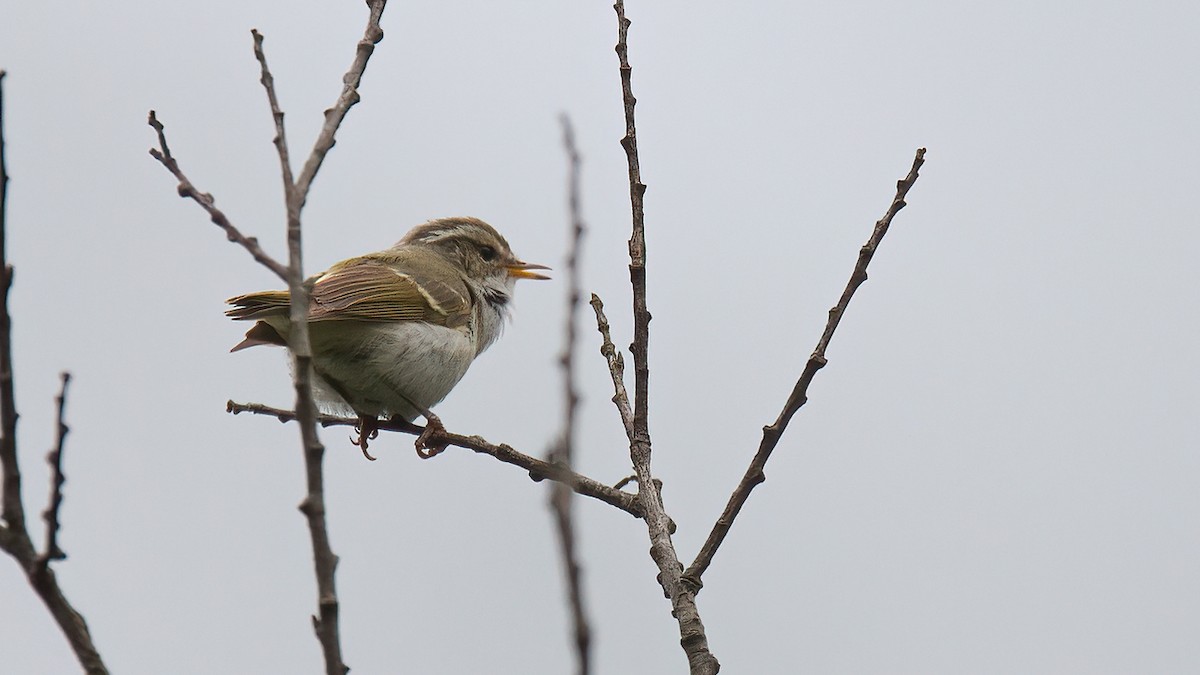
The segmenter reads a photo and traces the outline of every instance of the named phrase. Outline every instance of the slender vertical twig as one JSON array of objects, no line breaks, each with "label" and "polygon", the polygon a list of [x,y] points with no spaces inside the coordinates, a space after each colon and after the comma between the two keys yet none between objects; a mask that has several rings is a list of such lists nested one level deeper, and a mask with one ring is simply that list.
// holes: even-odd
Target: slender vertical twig
[{"label": "slender vertical twig", "polygon": [[285,115],[280,106],[274,86],[274,79],[267,64],[263,45],[264,36],[255,29],[251,30],[254,43],[254,53],[260,65],[260,81],[266,92],[276,131],[273,142],[276,147],[281,166],[281,175],[284,185],[285,193],[289,195],[294,189],[294,182],[287,141],[284,120]]},{"label": "slender vertical twig", "polygon": [[299,507],[308,522],[318,589],[318,613],[312,617],[313,628],[322,647],[327,675],[342,675],[350,670],[343,660],[339,629],[340,604],[337,597],[335,573],[339,558],[332,550],[327,526],[323,474],[324,447],[317,432],[317,411],[311,388],[311,349],[308,330],[309,287],[304,283],[302,259],[302,236],[301,213],[304,201],[293,179],[282,109],[279,104],[263,47],[263,35],[253,29],[254,54],[260,65],[260,81],[266,93],[276,132],[273,140],[280,162],[287,217],[288,266],[286,276],[290,297],[290,330],[288,336],[288,347],[295,363],[293,381],[296,398],[295,408],[305,459],[307,492]]},{"label": "slender vertical twig", "polygon": [[764,467],[793,415],[807,402],[807,390],[816,372],[827,364],[825,352],[837,327],[856,290],[867,278],[867,267],[896,214],[906,205],[905,197],[919,176],[919,169],[924,164],[925,148],[919,148],[916,153],[909,173],[897,182],[896,193],[885,215],[877,222],[867,242],[860,249],[855,266],[848,282],[836,305],[829,310],[826,326],[802,373],[774,423],[763,427],[762,439],[757,452],[695,559],[684,574],[686,580],[698,590],[702,585],[702,577],[753,489],[765,480]]},{"label": "slender vertical twig", "polygon": [[67,557],[58,544],[58,535],[60,528],[59,514],[63,500],[62,488],[65,482],[65,476],[63,472],[63,454],[65,446],[65,439],[69,429],[65,421],[66,394],[71,375],[64,371],[61,375],[61,388],[56,400],[57,418],[55,447],[47,454],[47,461],[51,469],[51,492],[48,505],[42,515],[46,525],[46,541],[43,553],[38,556],[38,563],[41,568],[40,573],[44,574],[51,560],[62,560]]},{"label": "slender vertical twig", "polygon": [[286,203],[288,260],[287,277],[290,300],[290,326],[287,345],[295,361],[294,378],[296,420],[299,424],[305,456],[307,493],[300,506],[308,521],[318,587],[318,615],[313,616],[313,626],[324,653],[327,675],[343,675],[350,670],[343,661],[339,631],[340,605],[336,591],[335,574],[339,559],[331,547],[326,518],[323,467],[324,447],[317,432],[317,409],[312,396],[312,357],[308,321],[310,286],[304,282],[302,255],[302,231],[301,214],[314,178],[328,152],[334,146],[336,133],[350,108],[360,99],[357,89],[375,45],[384,37],[380,22],[387,0],[368,0],[369,16],[363,38],[358,43],[354,60],[343,78],[343,91],[333,106],[325,112],[325,122],[298,179],[293,180],[282,112],[262,47],[262,35],[253,30],[255,53],[261,67],[261,78],[276,128],[274,142],[279,156]]},{"label": "slender vertical twig", "polygon": [[[52,502],[48,511],[53,514],[54,524],[48,535],[47,552],[41,555],[37,553],[27,528],[21,492],[21,482],[15,434],[18,416],[16,412],[11,333],[12,327],[8,303],[14,272],[7,259],[6,228],[8,174],[5,157],[3,81],[6,73],[0,69],[0,269],[3,275],[0,291],[0,468],[3,472],[2,519],[0,526],[0,548],[13,557],[24,571],[32,587],[44,603],[65,635],[84,671],[90,675],[107,675],[108,671],[92,639],[83,616],[68,602],[49,563],[57,549],[57,504],[61,503],[60,482],[52,492]],[[60,412],[59,449],[63,440],[62,405],[60,397]],[[55,481],[61,479],[61,467],[55,471]]]},{"label": "slender vertical twig", "polygon": [[623,0],[617,0],[614,6],[618,20],[618,41],[615,49],[618,56],[626,132],[621,142],[627,156],[632,215],[632,234],[629,244],[631,285],[633,289],[634,338],[630,349],[634,362],[634,379],[633,434],[630,439],[630,453],[639,486],[638,491],[651,544],[651,556],[659,569],[658,579],[666,595],[672,601],[673,613],[680,626],[681,644],[687,656],[692,675],[713,675],[720,669],[719,662],[709,649],[706,633],[695,603],[694,586],[680,583],[682,568],[671,538],[672,523],[663,506],[660,485],[653,478],[651,470],[651,442],[648,427],[648,349],[650,316],[646,299],[646,254],[643,199],[646,187],[641,180],[634,112],[636,102],[631,85],[631,68],[628,58],[628,29],[631,23],[625,16]]},{"label": "slender vertical twig", "polygon": [[[576,311],[581,299],[579,275],[579,256],[584,227],[581,214],[579,181],[580,171],[580,159],[569,118],[564,114],[561,119],[564,146],[569,159],[568,197],[571,231],[567,264],[568,279],[564,347],[559,359],[563,374],[564,416],[563,427],[559,438],[547,457],[549,463],[562,465],[568,469],[572,466],[576,410],[579,400],[574,381],[574,359],[576,340]],[[590,650],[591,634],[583,597],[581,565],[577,556],[574,523],[572,516],[572,487],[560,482],[554,482],[550,501],[555,520],[567,585],[567,594],[571,612],[578,675],[588,675],[590,671]]]},{"label": "slender vertical twig", "polygon": [[3,132],[3,80],[6,73],[0,70],[0,275],[0,292],[3,309],[0,313],[0,464],[4,472],[2,516],[6,527],[24,529],[25,523],[21,486],[21,480],[16,450],[16,430],[18,415],[15,406],[15,397],[11,337],[11,319],[8,309],[8,296],[13,282],[14,270],[7,260],[6,233],[7,191],[9,179],[5,156],[5,142]]},{"label": "slender vertical twig", "polygon": [[360,98],[357,90],[374,47],[384,36],[379,23],[387,0],[368,0],[369,16],[364,36],[358,43],[354,60],[343,78],[343,91],[333,106],[325,112],[325,121],[299,179],[293,180],[283,120],[285,115],[280,108],[262,47],[262,35],[253,30],[255,53],[261,67],[261,78],[276,127],[274,142],[280,158],[287,214],[288,271],[287,277],[290,299],[290,326],[288,345],[295,362],[294,377],[296,419],[300,426],[305,457],[307,493],[300,507],[308,520],[318,586],[318,615],[313,617],[314,629],[323,648],[328,675],[338,675],[349,671],[342,658],[338,624],[339,608],[335,579],[338,557],[332,552],[326,519],[323,468],[324,447],[317,432],[317,409],[312,396],[312,355],[308,326],[310,288],[304,281],[302,258],[302,233],[301,214],[314,178],[328,152],[334,146],[336,133],[348,111]]},{"label": "slender vertical twig", "polygon": [[648,384],[649,372],[647,359],[650,315],[646,298],[646,250],[644,216],[644,195],[647,187],[641,180],[634,112],[636,101],[631,88],[631,67],[628,60],[628,29],[632,22],[625,17],[623,0],[618,0],[613,8],[617,11],[619,36],[616,51],[619,58],[622,93],[626,130],[621,142],[627,158],[632,217],[632,234],[628,243],[630,259],[629,267],[633,296],[634,339],[630,348],[634,361],[634,426],[636,435],[648,437]]}]

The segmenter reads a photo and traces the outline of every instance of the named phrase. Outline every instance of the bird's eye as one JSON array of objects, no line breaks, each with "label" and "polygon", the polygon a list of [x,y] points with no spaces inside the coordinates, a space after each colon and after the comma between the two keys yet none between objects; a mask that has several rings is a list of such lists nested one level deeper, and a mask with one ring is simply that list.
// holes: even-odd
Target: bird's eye
[{"label": "bird's eye", "polygon": [[480,246],[479,252],[482,258],[488,262],[494,261],[498,255],[496,249],[490,246]]}]

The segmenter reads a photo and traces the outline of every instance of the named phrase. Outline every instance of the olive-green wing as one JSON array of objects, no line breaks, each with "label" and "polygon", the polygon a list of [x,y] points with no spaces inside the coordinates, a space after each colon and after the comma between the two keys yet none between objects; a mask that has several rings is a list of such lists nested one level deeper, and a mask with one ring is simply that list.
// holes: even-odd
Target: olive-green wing
[{"label": "olive-green wing", "polygon": [[226,311],[226,315],[236,320],[260,319],[275,316],[287,316],[289,304],[289,293],[285,291],[263,291],[238,296],[228,299],[226,303],[234,306]]},{"label": "olive-green wing", "polygon": [[[415,320],[455,327],[465,324],[470,315],[466,289],[456,276],[451,284],[408,271],[401,271],[391,265],[373,260],[360,258],[346,265],[335,267],[318,279],[313,289],[310,321],[337,320],[381,321],[386,322]],[[453,282],[462,287],[455,289]]]},{"label": "olive-green wing", "polygon": [[[408,271],[401,271],[394,266],[368,258],[356,258],[338,264],[319,277],[313,285],[309,317],[311,322],[342,320],[379,322],[422,321],[455,328],[466,324],[471,316],[466,287],[456,275],[450,283]],[[234,306],[225,313],[235,319],[257,319],[287,315],[289,303],[287,291],[266,291],[239,296],[226,301]]]}]

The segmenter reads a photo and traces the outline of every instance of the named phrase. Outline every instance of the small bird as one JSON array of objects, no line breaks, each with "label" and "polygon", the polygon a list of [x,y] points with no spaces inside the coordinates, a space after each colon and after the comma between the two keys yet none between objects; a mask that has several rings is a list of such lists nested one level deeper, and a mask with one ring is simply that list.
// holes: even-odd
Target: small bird
[{"label": "small bird", "polygon": [[[359,419],[357,444],[369,460],[368,439],[376,437],[379,418],[412,422],[418,414],[427,420],[426,429],[416,441],[417,453],[428,459],[445,447],[427,448],[427,440],[444,425],[429,409],[443,399],[465,374],[472,361],[498,338],[510,310],[516,279],[549,279],[535,270],[549,270],[543,265],[523,262],[514,255],[507,241],[491,226],[475,217],[438,218],[415,227],[391,248],[344,260],[312,278],[309,326],[316,400],[328,409],[352,410]],[[233,352],[257,345],[286,345],[290,328],[288,291],[265,291],[232,297],[226,315],[236,320],[256,320],[241,342],[232,348]]]}]

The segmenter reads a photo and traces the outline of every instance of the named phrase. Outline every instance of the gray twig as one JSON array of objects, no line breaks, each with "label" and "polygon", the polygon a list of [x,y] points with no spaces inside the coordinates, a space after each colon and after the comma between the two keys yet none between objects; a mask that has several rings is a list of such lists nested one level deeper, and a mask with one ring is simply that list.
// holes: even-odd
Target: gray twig
[{"label": "gray twig", "polygon": [[3,310],[0,314],[0,464],[4,472],[2,518],[8,528],[24,529],[25,523],[20,476],[16,446],[16,428],[18,416],[15,407],[15,398],[11,336],[11,319],[8,309],[8,297],[14,277],[14,268],[8,263],[6,241],[6,216],[8,176],[5,155],[5,141],[3,133],[3,79],[6,73],[0,69],[0,267],[0,291]]},{"label": "gray twig", "polygon": [[[8,176],[5,157],[3,89],[4,71],[0,69],[0,268],[2,275],[0,282],[0,469],[3,473],[2,506],[0,529],[0,548],[15,559],[24,571],[31,586],[42,600],[67,639],[84,671],[90,675],[107,675],[108,671],[93,641],[83,616],[68,601],[57,581],[55,573],[36,551],[25,522],[16,439],[17,414],[15,406],[15,390],[13,372],[11,321],[8,302],[14,275],[13,267],[8,263],[6,243],[6,207]],[[62,425],[62,405],[60,396],[59,419],[60,423],[59,440],[60,450],[64,431]],[[53,531],[57,531],[57,507],[53,496],[51,507],[55,521]],[[58,549],[52,538],[48,544],[48,552]],[[56,470],[56,480],[61,478],[61,470]]]},{"label": "gray twig", "polygon": [[254,43],[254,53],[260,65],[260,81],[266,92],[276,131],[273,143],[276,147],[281,166],[281,174],[284,185],[285,192],[289,197],[294,188],[294,183],[284,122],[284,113],[279,105],[274,85],[274,79],[267,64],[263,45],[264,36],[255,29],[251,30]]},{"label": "gray twig", "polygon": [[[642,518],[642,512],[636,495],[622,491],[561,466],[544,461],[518,451],[506,444],[493,444],[479,436],[470,436],[446,432],[437,432],[430,437],[431,442],[441,443],[470,450],[478,454],[488,455],[502,462],[525,469],[533,481],[550,480],[566,484],[578,494],[601,501],[624,511],[637,518]],[[234,414],[247,413],[271,417],[285,423],[297,419],[293,411],[252,403],[242,403],[227,401],[227,412]],[[398,419],[378,421],[378,430],[404,433],[419,436],[426,427]],[[320,414],[316,421],[322,426],[357,426],[359,419]]]},{"label": "gray twig", "polygon": [[177,191],[180,197],[192,199],[208,213],[212,222],[224,230],[229,240],[238,244],[250,253],[254,259],[282,279],[287,280],[287,268],[272,257],[259,245],[256,237],[247,237],[238,230],[223,212],[215,206],[215,199],[211,194],[199,191],[190,181],[182,171],[177,161],[171,154],[165,135],[164,126],[157,118],[155,110],[150,110],[148,117],[148,124],[155,129],[160,148],[151,148],[148,152],[178,179]]},{"label": "gray twig", "polygon": [[295,420],[299,422],[306,469],[306,495],[299,506],[309,525],[318,590],[318,614],[312,617],[314,630],[322,647],[327,675],[343,675],[349,671],[343,660],[338,625],[339,603],[336,591],[335,574],[338,558],[331,549],[327,525],[322,461],[325,449],[317,434],[318,411],[313,401],[311,389],[312,355],[307,322],[310,289],[303,276],[301,214],[314,178],[329,151],[335,143],[335,136],[348,111],[360,98],[357,90],[374,47],[384,36],[379,22],[387,0],[367,0],[369,16],[363,38],[358,42],[354,59],[343,79],[343,91],[333,106],[325,111],[325,121],[298,179],[293,177],[284,123],[284,114],[279,105],[263,46],[263,35],[252,29],[255,56],[260,65],[260,81],[266,92],[276,131],[273,141],[279,155],[287,215],[288,266],[284,266],[261,250],[256,240],[242,235],[215,206],[211,195],[198,192],[186,178],[169,152],[162,126],[151,110],[150,123],[158,134],[160,148],[149,151],[180,181],[178,190],[181,196],[190,197],[203,207],[230,238],[251,252],[255,259],[288,283],[291,329],[288,336],[288,347],[294,358]]},{"label": "gray twig", "polygon": [[618,411],[625,429],[628,438],[634,438],[633,415],[624,381],[624,357],[615,347],[611,339],[610,326],[604,311],[604,306],[600,297],[592,292],[590,302],[595,314],[598,330],[602,337],[600,352],[606,359],[614,387],[614,395],[611,399]]},{"label": "gray twig", "polygon": [[648,387],[649,371],[647,359],[650,315],[646,298],[646,251],[643,200],[646,187],[641,181],[634,113],[636,102],[631,86],[631,68],[628,58],[628,29],[631,23],[625,16],[623,0],[616,0],[614,7],[618,20],[618,40],[615,50],[618,56],[626,132],[621,141],[627,158],[632,214],[632,234],[629,244],[630,263],[629,267],[633,296],[634,339],[630,349],[634,362],[634,381],[633,432],[630,437],[630,454],[639,485],[638,493],[651,543],[650,554],[659,570],[658,580],[672,604],[673,614],[679,625],[682,646],[687,656],[692,675],[715,675],[721,666],[709,649],[705,630],[696,606],[694,587],[681,583],[681,565],[671,537],[672,522],[665,510],[659,485],[654,481],[651,471],[651,441],[648,429]]},{"label": "gray twig", "polygon": [[379,23],[387,0],[368,0],[369,16],[363,39],[359,41],[354,60],[343,78],[344,88],[334,106],[325,112],[325,122],[298,179],[293,180],[283,119],[274,88],[274,79],[269,70],[262,47],[263,37],[256,31],[252,31],[255,55],[261,66],[261,78],[276,128],[274,141],[280,160],[287,214],[287,238],[289,261],[286,277],[289,289],[291,329],[288,336],[288,347],[295,359],[294,384],[296,395],[296,420],[299,424],[305,457],[307,494],[299,507],[308,520],[318,587],[318,614],[312,617],[314,629],[324,653],[327,675],[339,675],[349,671],[342,658],[338,623],[340,607],[336,591],[335,574],[339,557],[332,551],[327,528],[323,470],[324,449],[316,430],[318,412],[312,397],[312,356],[308,323],[310,287],[304,281],[302,258],[302,235],[301,214],[314,178],[328,152],[334,146],[336,133],[350,108],[360,99],[357,89],[375,45],[384,37]]},{"label": "gray twig", "polygon": [[[570,469],[572,462],[576,409],[579,400],[574,381],[574,359],[576,340],[576,312],[581,296],[578,265],[584,227],[580,206],[580,159],[569,118],[564,114],[561,119],[564,146],[569,159],[568,197],[571,231],[567,267],[568,282],[564,347],[559,361],[563,372],[564,418],[561,435],[548,454],[547,462]],[[567,583],[567,593],[571,611],[578,675],[587,675],[590,671],[590,649],[591,635],[583,597],[581,565],[576,552],[576,538],[571,511],[573,486],[557,481],[551,492],[550,502],[556,525]]]},{"label": "gray twig", "polygon": [[56,400],[57,413],[56,440],[55,447],[47,454],[47,461],[51,468],[52,476],[49,503],[42,516],[46,524],[46,539],[45,548],[38,558],[38,563],[44,574],[51,560],[64,560],[66,555],[61,549],[57,540],[60,528],[59,513],[63,499],[62,487],[65,482],[65,477],[62,468],[62,457],[65,445],[65,438],[70,429],[65,422],[66,394],[71,375],[64,371],[61,375],[61,388]]},{"label": "gray twig", "polygon": [[325,122],[314,144],[312,151],[303,168],[296,182],[300,208],[305,204],[309,189],[328,152],[335,144],[336,132],[351,107],[358,103],[360,99],[358,89],[368,61],[373,53],[375,45],[383,39],[384,34],[379,22],[386,5],[386,0],[367,0],[370,15],[364,37],[357,43],[355,57],[350,68],[343,78],[343,89],[333,107],[325,111]]},{"label": "gray twig", "polygon": [[764,467],[793,415],[807,402],[807,390],[816,372],[826,365],[826,349],[851,299],[860,285],[867,279],[867,268],[881,240],[886,233],[895,215],[906,205],[905,197],[918,178],[920,167],[924,164],[925,148],[919,148],[916,153],[909,173],[897,182],[896,193],[886,213],[875,225],[871,236],[861,249],[849,280],[836,305],[829,310],[827,324],[803,371],[774,423],[764,427],[760,445],[749,466],[694,561],[684,574],[684,579],[698,590],[702,585],[702,577],[753,489],[765,480]]}]

